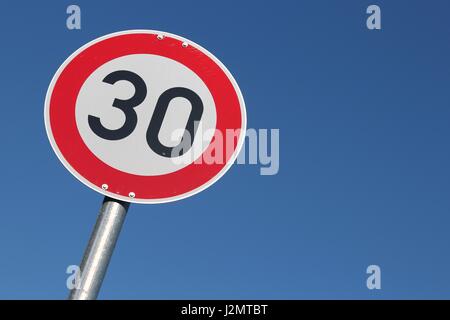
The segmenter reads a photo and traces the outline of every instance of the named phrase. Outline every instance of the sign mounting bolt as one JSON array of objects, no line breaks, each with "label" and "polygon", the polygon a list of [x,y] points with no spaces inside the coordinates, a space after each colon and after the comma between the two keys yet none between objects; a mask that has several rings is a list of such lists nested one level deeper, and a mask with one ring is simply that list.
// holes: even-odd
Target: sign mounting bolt
[{"label": "sign mounting bolt", "polygon": [[108,190],[109,186],[106,184],[102,184],[102,186],[101,186],[103,190]]},{"label": "sign mounting bolt", "polygon": [[182,45],[183,49],[184,48],[188,47],[188,43],[187,42],[183,42]]},{"label": "sign mounting bolt", "polygon": [[130,198],[135,198],[135,193],[134,192],[130,192],[129,195]]},{"label": "sign mounting bolt", "polygon": [[158,33],[157,38],[159,40],[161,40],[165,37],[163,35],[159,34]]}]

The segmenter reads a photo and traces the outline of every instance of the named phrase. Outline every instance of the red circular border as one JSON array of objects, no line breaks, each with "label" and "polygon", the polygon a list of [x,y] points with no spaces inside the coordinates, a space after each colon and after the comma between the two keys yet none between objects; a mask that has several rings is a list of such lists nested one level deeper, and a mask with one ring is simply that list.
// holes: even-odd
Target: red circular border
[{"label": "red circular border", "polygon": [[[144,176],[127,173],[113,168],[96,157],[84,143],[77,128],[75,117],[75,107],[79,91],[89,75],[102,65],[113,59],[132,54],[155,54],[178,61],[196,73],[206,85],[212,94],[216,107],[217,119],[215,128],[224,134],[227,129],[241,129],[242,123],[242,113],[239,98],[232,83],[224,71],[212,58],[193,46],[183,47],[180,40],[166,36],[160,41],[155,34],[145,33],[120,34],[100,41],[86,48],[78,54],[66,65],[57,78],[50,96],[49,110],[50,128],[57,146],[61,154],[74,170],[88,181],[98,187],[105,183],[109,185],[108,192],[127,197],[130,192],[134,192],[137,199],[148,200],[163,199],[179,196],[199,188],[215,177],[230,160],[232,153],[226,152],[225,143],[222,150],[225,160],[222,164],[198,164],[192,163],[184,168],[169,174],[154,176]],[[205,152],[211,153],[213,147],[211,143]]]}]

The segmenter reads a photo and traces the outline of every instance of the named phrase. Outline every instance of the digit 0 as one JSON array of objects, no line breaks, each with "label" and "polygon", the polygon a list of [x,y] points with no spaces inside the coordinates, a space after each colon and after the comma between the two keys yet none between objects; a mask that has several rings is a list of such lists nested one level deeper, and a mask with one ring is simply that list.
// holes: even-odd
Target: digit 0
[{"label": "digit 0", "polygon": [[[167,157],[181,156],[186,151],[190,149],[194,140],[197,127],[194,125],[199,122],[203,113],[203,104],[199,96],[193,91],[189,89],[181,87],[177,87],[166,90],[158,99],[146,136],[149,147],[156,153],[162,156]],[[171,147],[167,147],[161,143],[158,137],[163,121],[171,100],[177,97],[181,97],[187,99],[191,105],[191,110],[185,129],[183,137],[177,146]],[[177,150],[177,155],[173,154],[173,150]]]}]

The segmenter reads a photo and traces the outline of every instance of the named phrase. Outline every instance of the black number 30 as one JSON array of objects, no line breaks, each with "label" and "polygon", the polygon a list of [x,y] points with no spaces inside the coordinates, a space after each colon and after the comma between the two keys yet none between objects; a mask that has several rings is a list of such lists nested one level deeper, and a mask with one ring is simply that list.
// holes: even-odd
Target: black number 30
[{"label": "black number 30", "polygon": [[[159,97],[147,131],[146,138],[149,147],[156,153],[165,157],[171,157],[174,149],[181,149],[176,156],[180,156],[191,147],[195,137],[196,129],[195,123],[201,120],[203,112],[203,104],[201,98],[192,90],[182,87],[175,87],[167,90]],[[145,100],[147,93],[147,87],[143,79],[138,75],[130,71],[120,70],[108,74],[103,80],[103,82],[113,85],[117,82],[123,80],[130,82],[134,87],[135,91],[134,95],[128,100],[114,99],[112,106],[121,110],[125,116],[125,122],[121,128],[112,130],[104,127],[99,117],[88,115],[88,123],[92,131],[98,136],[107,140],[119,140],[127,137],[135,130],[137,123],[137,115],[134,108],[138,106]],[[158,137],[162,124],[170,102],[177,97],[181,97],[187,99],[191,105],[191,112],[188,119],[185,130],[185,134],[178,145],[173,147],[168,147],[162,144]],[[182,143],[184,148],[179,148]],[[188,146],[184,145],[189,142]]]}]

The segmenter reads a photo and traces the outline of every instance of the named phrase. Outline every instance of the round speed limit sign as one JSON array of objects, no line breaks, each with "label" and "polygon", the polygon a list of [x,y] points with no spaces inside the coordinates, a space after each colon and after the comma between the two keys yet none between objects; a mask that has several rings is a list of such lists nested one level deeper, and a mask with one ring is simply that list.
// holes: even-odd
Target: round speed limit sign
[{"label": "round speed limit sign", "polygon": [[50,142],[59,159],[72,174],[89,187],[107,196],[121,200],[140,203],[158,203],[178,200],[202,191],[220,178],[229,168],[236,158],[245,138],[246,116],[244,101],[238,85],[230,73],[220,61],[205,49],[189,40],[167,33],[148,30],[133,30],[106,35],[85,45],[72,54],[59,68],[49,86],[45,103],[45,125]]}]

